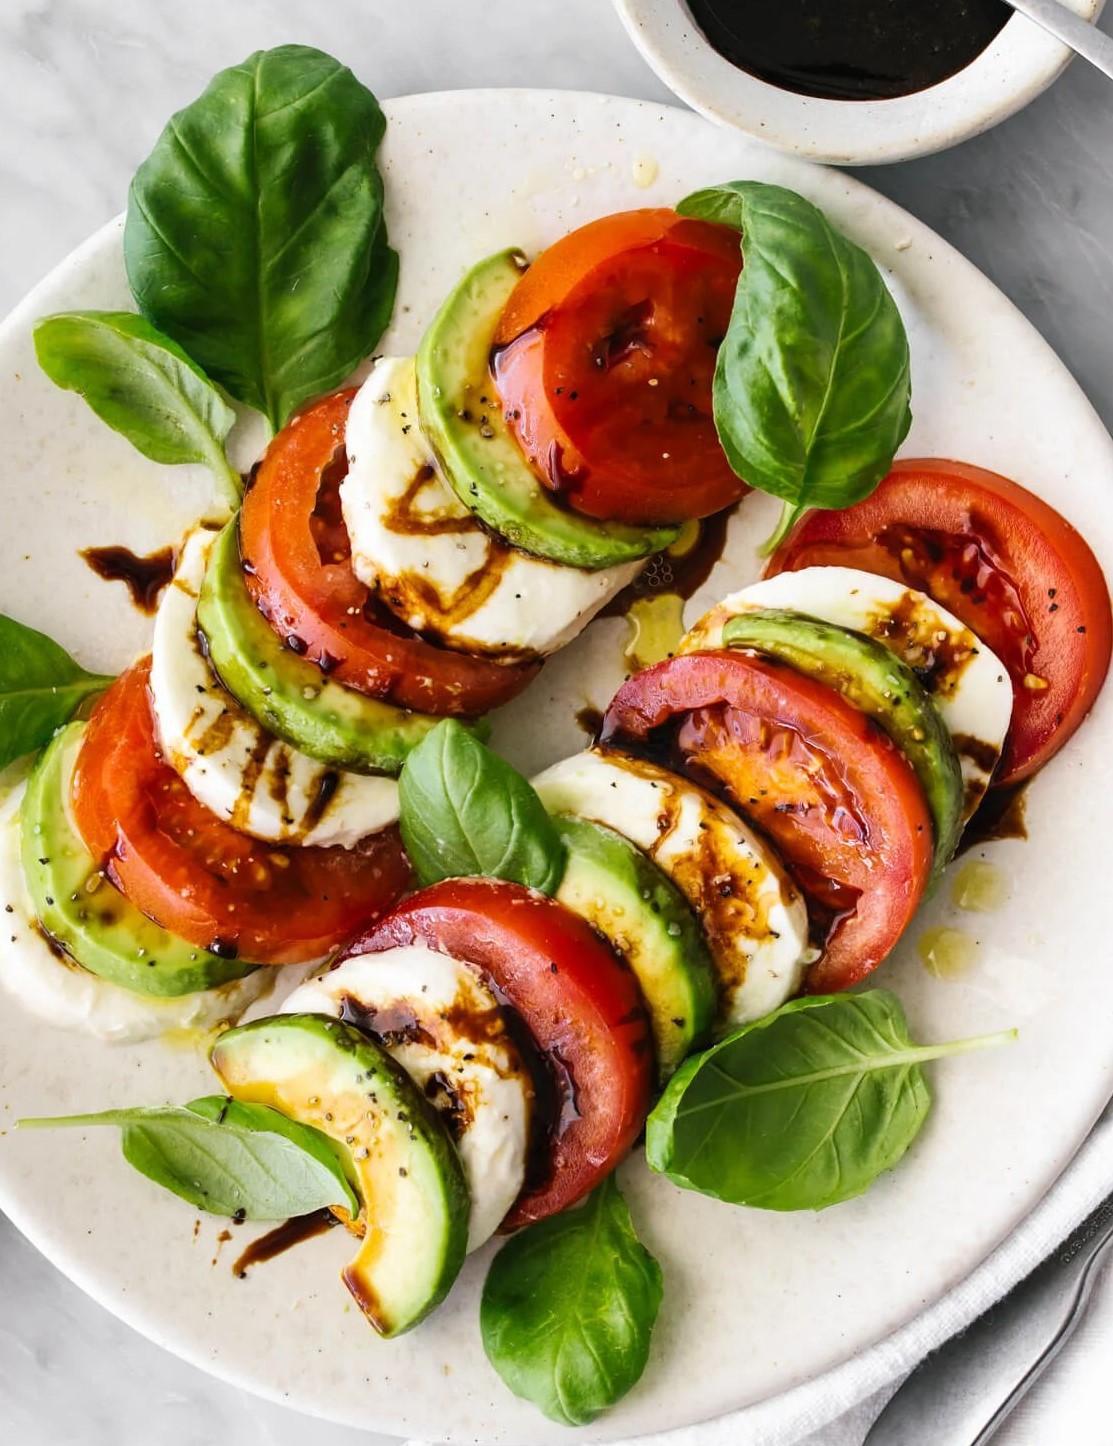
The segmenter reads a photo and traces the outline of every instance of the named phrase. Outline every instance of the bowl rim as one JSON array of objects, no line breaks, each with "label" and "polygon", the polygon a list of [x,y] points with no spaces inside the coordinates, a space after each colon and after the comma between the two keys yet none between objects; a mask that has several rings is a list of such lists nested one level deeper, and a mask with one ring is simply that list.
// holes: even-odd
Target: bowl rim
[{"label": "bowl rim", "polygon": [[[811,97],[782,89],[743,71],[721,56],[697,28],[685,0],[612,0],[630,39],[659,78],[683,101],[709,119],[739,129],[779,149],[817,161],[840,165],[885,164],[939,151],[985,131],[1024,107],[1051,85],[1071,60],[1072,52],[1025,17],[1013,14],[991,44],[961,71],[934,86],[905,97],[874,101],[848,101]],[[1074,12],[1096,23],[1106,0],[1063,0]]]}]

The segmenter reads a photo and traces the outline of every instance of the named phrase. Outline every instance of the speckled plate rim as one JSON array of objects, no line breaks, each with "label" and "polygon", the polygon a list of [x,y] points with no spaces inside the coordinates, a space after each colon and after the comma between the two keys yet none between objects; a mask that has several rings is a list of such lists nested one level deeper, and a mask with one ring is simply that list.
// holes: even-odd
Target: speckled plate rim
[{"label": "speckled plate rim", "polygon": [[[884,1338],[970,1272],[1037,1203],[1075,1153],[1113,1088],[1105,1022],[1113,1006],[1113,981],[1100,948],[1070,912],[1075,896],[1100,898],[1101,851],[1082,853],[1067,873],[1042,866],[1066,819],[1083,834],[1100,826],[1113,796],[1113,764],[1099,744],[1113,705],[1109,695],[1062,755],[1040,796],[1031,843],[995,846],[1021,882],[1024,905],[994,919],[983,976],[942,986],[904,949],[885,969],[923,1038],[956,1037],[1021,1022],[1023,1039],[1013,1052],[973,1057],[933,1076],[937,1107],[908,1161],[863,1198],[813,1217],[730,1210],[654,1180],[636,1159],[623,1168],[623,1182],[648,1243],[664,1261],[669,1287],[649,1373],[624,1404],[582,1436],[609,1441],[717,1417],[803,1383]],[[928,229],[856,181],[710,129],[697,117],[669,108],[591,94],[497,91],[436,94],[390,102],[389,170],[402,155],[415,170],[440,150],[442,200],[471,191],[468,225],[431,236],[428,186],[387,179],[396,237],[402,243],[404,304],[391,344],[411,348],[447,281],[476,256],[512,239],[530,247],[606,209],[676,200],[685,189],[743,173],[793,186],[810,195],[877,256],[907,313],[920,401],[909,451],[951,450],[1024,477],[1080,523],[1108,571],[1113,571],[1113,441],[1052,350],[988,281]],[[205,1271],[184,1240],[191,1213],[123,1169],[105,1131],[59,1163],[46,1136],[0,1137],[0,1203],[27,1237],[79,1286],[143,1334],[211,1373],[275,1401],[339,1422],[434,1440],[545,1446],[571,1437],[504,1392],[479,1350],[474,1312],[486,1256],[471,1261],[448,1304],[420,1331],[384,1347],[359,1320],[342,1321],[333,1240],[277,1261],[250,1294]],[[123,1078],[122,1054],[32,1025],[15,1009],[0,1011],[0,1136],[14,1114],[149,1099]],[[36,315],[65,304],[123,304],[118,219],[73,254],[0,327],[0,400],[17,420],[33,400],[57,417],[68,403],[33,374],[27,333]],[[616,674],[614,620],[595,629],[549,666],[547,681],[500,718],[495,740],[526,771],[584,742],[566,715],[547,731],[539,701],[566,702],[586,675],[607,695]],[[70,645],[81,638],[84,571],[17,593],[0,554],[0,593]],[[752,544],[766,534],[776,506],[755,497],[732,526],[727,558],[689,606],[689,618],[754,570]],[[1055,928],[1058,908],[1068,910],[1062,936],[1076,956],[1073,973],[1052,990],[1018,917],[1034,913]],[[84,473],[93,447],[141,481],[163,480],[78,410],[67,413]],[[127,1062],[156,1064],[168,1098],[186,1098],[212,1077],[196,1062],[143,1046]],[[50,507],[52,488],[82,485],[44,473],[29,512],[52,549],[67,520]],[[170,540],[200,505],[188,485],[144,535]],[[337,1355],[323,1365],[291,1343],[290,1308],[308,1333]],[[102,612],[122,628],[114,662],[135,652],[135,618],[106,604]],[[494,146],[501,145],[506,203],[489,182]],[[705,1271],[708,1250],[739,1260],[739,1271]],[[81,288],[96,267],[111,279],[93,301]],[[716,1309],[746,1344],[711,1328]],[[0,483],[16,521],[24,495]],[[946,916],[946,898],[935,897],[923,922]],[[1039,1111],[1043,1132],[1011,1123]]]},{"label": "speckled plate rim", "polygon": [[[1072,59],[1072,52],[1024,16],[1014,15],[987,49],[960,72],[941,83],[907,97],[871,102],[844,102],[800,95],[780,89],[738,69],[717,53],[694,24],[685,0],[612,0],[628,34],[651,68],[677,96],[709,119],[738,128],[768,144],[813,160],[838,165],[869,165],[896,162],[948,148],[988,129],[1022,109],[1052,84]],[[1067,5],[1088,20],[1099,19],[1106,0],[1064,0]]]}]

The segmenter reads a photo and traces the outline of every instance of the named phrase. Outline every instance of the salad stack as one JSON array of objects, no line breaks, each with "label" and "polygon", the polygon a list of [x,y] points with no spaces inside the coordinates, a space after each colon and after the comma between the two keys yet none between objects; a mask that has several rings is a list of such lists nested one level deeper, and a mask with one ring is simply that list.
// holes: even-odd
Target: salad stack
[{"label": "salad stack", "polygon": [[[391,314],[397,277],[375,157],[384,122],[374,97],[329,56],[288,46],[224,73],[170,127],[133,182],[124,253],[139,313],[68,313],[39,323],[41,365],[156,461],[209,464],[230,513],[185,537],[154,622],[151,650],[114,681],[86,673],[43,635],[4,619],[11,657],[52,700],[35,727],[12,728],[6,758],[43,750],[0,810],[0,897],[11,920],[0,980],[35,1015],[122,1042],[199,1026],[224,1094],[189,1103],[26,1124],[118,1124],[131,1163],[204,1209],[262,1219],[327,1207],[360,1238],[344,1282],[380,1335],[410,1330],[445,1298],[467,1254],[499,1232],[518,1232],[495,1257],[481,1311],[487,1352],[510,1386],[562,1420],[587,1422],[641,1375],[663,1284],[613,1178],[644,1130],[652,1169],[735,1205],[816,1209],[858,1194],[907,1150],[928,1110],[923,1061],[990,1041],[913,1046],[899,1003],[883,989],[848,994],[890,956],[990,792],[1020,787],[1066,743],[1101,689],[1111,653],[1109,593],[1093,554],[1067,521],[1018,484],[965,462],[894,458],[910,427],[910,362],[901,315],[874,262],[800,195],[756,182],[734,181],[661,207],[597,218],[531,259],[511,248],[479,261],[450,291],[413,356],[372,356]],[[617,690],[590,747],[527,780],[487,747],[488,719],[645,573],[745,499],[755,487],[785,502],[760,580],[724,599]],[[571,1387],[547,1334],[555,1282],[581,1270],[614,1328],[581,1345]],[[239,190],[228,173],[249,130],[258,149],[252,182],[272,224],[261,288],[238,271]],[[226,459],[234,403],[263,412],[275,434],[245,484]],[[291,1188],[262,1202],[245,1162],[263,1160]],[[185,1140],[223,1163],[202,1185]]]}]

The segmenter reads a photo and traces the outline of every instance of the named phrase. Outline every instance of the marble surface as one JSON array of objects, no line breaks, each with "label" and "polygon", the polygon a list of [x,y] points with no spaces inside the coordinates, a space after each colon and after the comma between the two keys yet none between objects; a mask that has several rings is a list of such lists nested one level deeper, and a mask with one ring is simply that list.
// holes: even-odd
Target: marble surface
[{"label": "marble surface", "polygon": [[[191,99],[215,70],[256,48],[297,38],[340,54],[383,96],[454,87],[507,84],[574,87],[667,100],[667,93],[632,49],[605,0],[566,0],[558,7],[513,0],[336,0],[310,7],[291,0],[193,0],[189,7],[158,0],[3,0],[0,10],[0,313],[123,203],[127,182],[172,108]],[[1113,155],[1113,88],[1080,63],[1025,113],[951,153],[868,174],[866,179],[932,225],[968,255],[1029,315],[1079,378],[1108,426],[1113,422]],[[0,1441],[6,1446],[197,1446],[223,1438],[244,1446],[385,1446],[386,1439],[313,1423],[209,1379],[145,1342],[81,1295],[31,1250],[0,1217]],[[1005,1446],[1041,1446],[1057,1438],[1069,1404],[1072,1446],[1104,1446],[1108,1439],[1100,1345],[1113,1333],[1113,1285],[1106,1284],[1081,1335],[1039,1386],[1029,1406],[996,1438]],[[869,1411],[831,1427],[807,1446],[859,1446]]]}]

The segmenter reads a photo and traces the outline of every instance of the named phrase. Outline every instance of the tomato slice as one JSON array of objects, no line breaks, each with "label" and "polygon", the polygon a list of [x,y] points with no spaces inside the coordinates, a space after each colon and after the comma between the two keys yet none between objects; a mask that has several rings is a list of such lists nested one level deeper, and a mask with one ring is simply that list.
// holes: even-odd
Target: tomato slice
[{"label": "tomato slice", "polygon": [[649,1021],[634,974],[584,921],[549,898],[510,882],[468,877],[437,883],[404,901],[348,952],[355,954],[420,943],[476,966],[523,1022],[547,1061],[556,1085],[557,1108],[549,1110],[540,1171],[535,1171],[503,1225],[513,1229],[559,1212],[578,1201],[610,1173],[634,1143],[645,1122],[654,1080],[654,1052]]},{"label": "tomato slice", "polygon": [[350,567],[350,544],[339,506],[339,485],[346,471],[344,432],[353,390],[331,395],[300,414],[271,442],[244,500],[241,516],[241,544],[248,588],[259,609],[290,648],[348,687],[426,713],[460,716],[480,714],[515,697],[537,673],[539,662],[506,663],[443,649],[412,632],[379,605]]},{"label": "tomato slice", "polygon": [[90,718],[76,764],[72,798],[75,823],[86,844],[116,886],[138,908],[170,932],[224,957],[239,957],[265,964],[297,963],[320,957],[389,908],[409,884],[409,866],[396,829],[376,835],[355,849],[278,846],[254,840],[214,815],[195,799],[177,773],[162,761],[155,735],[149,695],[149,658],[123,673],[98,702]]},{"label": "tomato slice", "polygon": [[1000,657],[1010,673],[1014,697],[1012,721],[995,784],[1015,784],[1040,769],[1073,734],[1093,704],[1108,672],[1113,631],[1108,587],[1100,566],[1082,536],[1057,512],[1033,493],[1003,476],[969,464],[941,459],[902,460],[868,499],[844,510],[809,512],[780,545],[766,569],[766,575],[818,565],[840,565],[878,573],[926,593],[957,616]]},{"label": "tomato slice", "polygon": [[651,751],[719,794],[768,835],[809,900],[810,913],[825,946],[822,959],[808,971],[808,992],[840,991],[861,980],[885,959],[914,915],[930,875],[933,845],[931,815],[909,762],[877,724],[825,684],[746,652],[723,651],[677,656],[635,675],[618,691],[605,715],[601,739]]},{"label": "tomato slice", "polygon": [[683,217],[668,209],[648,209],[605,217],[570,234],[538,256],[510,297],[495,338],[492,370],[507,419],[537,475],[574,509],[594,517],[634,523],[677,523],[709,515],[735,502],[747,489],[730,467],[717,437],[712,414],[712,384],[718,347],[726,332],[741,264],[740,237],[729,227]]}]

